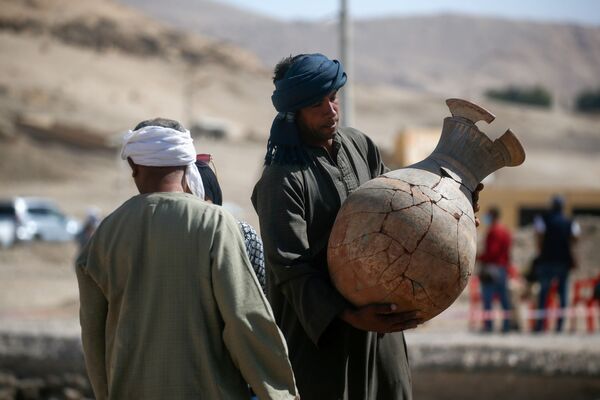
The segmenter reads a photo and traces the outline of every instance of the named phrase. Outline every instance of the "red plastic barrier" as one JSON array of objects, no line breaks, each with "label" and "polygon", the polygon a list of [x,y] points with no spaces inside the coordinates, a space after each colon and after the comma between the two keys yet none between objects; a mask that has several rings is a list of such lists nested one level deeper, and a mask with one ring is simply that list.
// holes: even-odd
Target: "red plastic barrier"
[{"label": "red plastic barrier", "polygon": [[[571,307],[575,307],[580,304],[586,308],[586,313],[587,329],[590,334],[596,330],[596,321],[594,317],[594,308],[596,305],[600,308],[600,299],[594,299],[593,295],[594,289],[597,283],[600,282],[600,275],[595,278],[581,279],[574,282],[574,292]],[[575,314],[571,318],[571,330],[575,332],[577,320]]]}]

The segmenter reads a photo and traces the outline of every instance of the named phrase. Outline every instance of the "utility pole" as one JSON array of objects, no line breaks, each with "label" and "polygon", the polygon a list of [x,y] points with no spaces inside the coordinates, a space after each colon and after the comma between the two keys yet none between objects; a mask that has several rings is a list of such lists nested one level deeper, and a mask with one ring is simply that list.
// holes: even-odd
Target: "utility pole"
[{"label": "utility pole", "polygon": [[341,0],[340,7],[340,15],[339,32],[340,40],[340,59],[349,78],[346,84],[341,90],[341,126],[353,126],[354,103],[353,102],[353,87],[352,83],[354,78],[353,74],[352,46],[352,37],[351,20],[348,9],[348,0]]}]

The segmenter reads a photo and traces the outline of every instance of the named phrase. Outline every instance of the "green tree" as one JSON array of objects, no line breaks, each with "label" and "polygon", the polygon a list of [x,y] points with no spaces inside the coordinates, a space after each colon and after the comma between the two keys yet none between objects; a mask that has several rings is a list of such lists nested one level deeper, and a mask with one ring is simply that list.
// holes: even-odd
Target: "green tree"
[{"label": "green tree", "polygon": [[589,113],[594,113],[600,112],[600,88],[594,90],[587,90],[580,92],[576,99],[576,103],[575,107],[577,111]]},{"label": "green tree", "polygon": [[526,87],[510,86],[503,89],[491,89],[486,91],[485,94],[488,98],[508,102],[525,104],[538,106],[547,108],[551,106],[552,102],[552,95],[548,90],[540,86]]}]

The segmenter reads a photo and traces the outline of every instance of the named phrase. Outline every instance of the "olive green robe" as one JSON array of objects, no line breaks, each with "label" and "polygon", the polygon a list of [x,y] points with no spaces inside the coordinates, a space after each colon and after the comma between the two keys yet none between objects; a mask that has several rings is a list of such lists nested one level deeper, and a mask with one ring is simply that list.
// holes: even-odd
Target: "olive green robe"
[{"label": "olive green robe", "polygon": [[155,193],[134,196],[104,220],[78,259],[76,268],[80,291],[80,317],[86,366],[97,399],[249,399],[247,382],[261,399],[293,399],[297,393],[284,339],[275,323],[271,309],[263,294],[247,257],[240,230],[234,218],[220,207],[208,204],[191,195],[183,193]]},{"label": "olive green robe", "polygon": [[268,295],[277,321],[287,340],[298,389],[303,400],[344,399],[358,400],[367,399],[412,399],[410,374],[403,333],[388,334],[381,338],[375,333],[357,330],[336,317],[350,304],[333,287],[327,270],[326,251],[330,232],[341,204],[359,185],[385,172],[379,151],[369,138],[356,130],[344,128],[335,135],[333,146],[338,151],[334,160],[324,148],[304,146],[312,161],[306,166],[276,165],[266,166],[260,179],[254,189],[252,200],[259,217],[266,258]]}]

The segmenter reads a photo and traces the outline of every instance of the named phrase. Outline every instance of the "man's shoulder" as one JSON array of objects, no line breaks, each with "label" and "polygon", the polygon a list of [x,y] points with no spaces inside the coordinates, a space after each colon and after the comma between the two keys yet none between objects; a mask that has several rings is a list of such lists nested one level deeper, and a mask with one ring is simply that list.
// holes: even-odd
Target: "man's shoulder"
[{"label": "man's shoulder", "polygon": [[350,139],[355,140],[365,141],[370,140],[370,139],[367,134],[355,128],[349,127],[343,127],[338,130],[338,132],[342,137],[346,137]]},{"label": "man's shoulder", "polygon": [[104,225],[109,226],[120,222],[125,219],[130,220],[138,218],[147,218],[147,213],[143,210],[154,209],[153,213],[157,212],[162,213],[172,213],[180,214],[179,210],[183,209],[204,214],[221,214],[225,212],[221,207],[208,203],[201,199],[193,195],[186,193],[174,192],[170,193],[166,192],[155,193],[136,195],[125,202],[106,217],[103,221],[99,229]]},{"label": "man's shoulder", "polygon": [[342,141],[350,141],[356,147],[364,154],[374,149],[375,145],[371,138],[368,135],[357,129],[349,127],[339,128],[338,133],[342,139]]},{"label": "man's shoulder", "polygon": [[157,204],[161,204],[167,209],[171,208],[175,209],[180,208],[219,209],[220,207],[213,205],[196,196],[189,193],[179,192],[158,192],[149,194],[145,197],[138,200],[141,203],[145,203],[149,205]]},{"label": "man's shoulder", "polygon": [[240,230],[235,218],[228,210],[223,207],[205,201],[192,194],[179,192],[177,193],[156,193],[152,194],[146,199],[141,200],[144,204],[138,203],[139,208],[148,208],[148,213],[141,213],[140,218],[147,218],[151,215],[160,216],[160,220],[166,220],[174,222],[178,221],[182,222],[181,229],[199,232],[212,232],[218,229],[227,229],[233,231]]},{"label": "man's shoulder", "polygon": [[130,198],[124,202],[118,207],[108,214],[100,223],[96,230],[96,234],[97,233],[103,230],[107,226],[109,226],[114,223],[120,219],[121,215],[129,215],[131,211],[136,209],[141,196],[142,195],[137,195]]},{"label": "man's shoulder", "polygon": [[343,128],[338,131],[340,134],[340,142],[349,152],[351,157],[355,158],[359,157],[366,162],[372,174],[371,179],[379,175],[387,170],[381,161],[381,154],[375,143],[364,133],[354,128]]},{"label": "man's shoulder", "polygon": [[190,211],[196,215],[202,215],[211,220],[222,222],[224,220],[227,222],[236,224],[235,219],[228,210],[221,206],[210,203],[203,200],[194,195],[187,193],[179,193],[175,196],[169,196],[163,197],[163,199],[171,202],[174,209],[185,209]]},{"label": "man's shoulder", "polygon": [[283,164],[272,163],[272,164],[264,166],[262,173],[257,185],[261,185],[265,184],[270,186],[274,184],[288,184],[300,181],[302,176],[302,169],[307,168],[305,166],[290,164]]},{"label": "man's shoulder", "polygon": [[298,194],[303,193],[305,189],[305,179],[302,170],[308,168],[305,166],[272,164],[264,167],[261,176],[255,185],[251,196],[251,200],[255,209],[267,199],[267,203],[271,203],[272,199],[280,198],[286,193],[292,192]]}]

